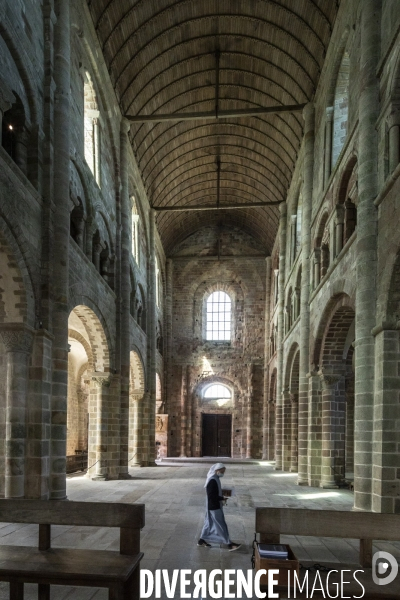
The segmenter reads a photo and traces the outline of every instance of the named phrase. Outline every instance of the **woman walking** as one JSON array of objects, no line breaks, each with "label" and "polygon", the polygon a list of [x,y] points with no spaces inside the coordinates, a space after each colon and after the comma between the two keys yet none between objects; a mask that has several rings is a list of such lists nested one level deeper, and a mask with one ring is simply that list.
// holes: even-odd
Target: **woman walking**
[{"label": "woman walking", "polygon": [[227,525],[223,513],[222,506],[226,503],[226,499],[222,495],[222,491],[220,479],[224,475],[226,468],[223,463],[216,463],[210,469],[207,475],[205,486],[207,493],[207,504],[204,525],[197,545],[204,547],[211,547],[210,542],[222,543],[228,545],[229,552],[236,550],[242,545],[234,543],[230,540]]}]

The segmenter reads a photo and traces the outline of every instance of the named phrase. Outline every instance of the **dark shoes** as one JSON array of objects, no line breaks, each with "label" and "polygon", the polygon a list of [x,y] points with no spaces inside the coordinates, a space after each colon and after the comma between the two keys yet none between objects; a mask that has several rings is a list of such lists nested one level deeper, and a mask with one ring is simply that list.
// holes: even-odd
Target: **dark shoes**
[{"label": "dark shoes", "polygon": [[241,544],[231,543],[228,547],[229,552],[237,550],[241,547]]},{"label": "dark shoes", "polygon": [[204,547],[211,547],[211,544],[207,543],[205,540],[201,539],[199,539],[197,545],[197,546]]}]

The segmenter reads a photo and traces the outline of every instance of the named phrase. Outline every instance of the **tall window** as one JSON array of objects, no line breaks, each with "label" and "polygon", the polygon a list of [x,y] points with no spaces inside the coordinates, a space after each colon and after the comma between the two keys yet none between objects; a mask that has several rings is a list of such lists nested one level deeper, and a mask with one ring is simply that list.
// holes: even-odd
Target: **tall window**
[{"label": "tall window", "polygon": [[131,200],[131,204],[132,208],[131,213],[132,238],[132,254],[137,264],[139,265],[139,216],[135,199],[132,195]]},{"label": "tall window", "polygon": [[156,257],[155,261],[156,279],[156,304],[159,308],[161,304],[160,299],[161,294],[160,277],[160,272],[159,265],[157,257]]},{"label": "tall window", "polygon": [[340,154],[345,142],[348,130],[349,75],[350,63],[349,54],[344,52],[337,79],[335,90],[334,102],[333,125],[332,152],[332,167],[334,167]]},{"label": "tall window", "polygon": [[231,299],[225,292],[219,291],[214,292],[208,297],[206,305],[206,340],[213,341],[231,341]]},{"label": "tall window", "polygon": [[99,118],[100,114],[92,80],[88,72],[86,72],[84,86],[84,151],[85,159],[97,183],[100,188],[100,135]]}]

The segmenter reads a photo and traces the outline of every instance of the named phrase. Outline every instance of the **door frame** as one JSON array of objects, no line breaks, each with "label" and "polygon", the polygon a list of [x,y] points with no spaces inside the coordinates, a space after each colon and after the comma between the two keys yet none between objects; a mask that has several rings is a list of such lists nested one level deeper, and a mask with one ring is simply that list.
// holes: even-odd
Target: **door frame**
[{"label": "door frame", "polygon": [[[201,441],[200,456],[202,457],[204,456],[203,449],[203,443],[204,421],[204,416],[226,416],[230,417],[231,426],[230,437],[230,456],[226,456],[226,458],[232,458],[233,454],[233,427],[234,421],[232,412],[227,413],[223,412],[224,413],[216,412],[201,412]],[[217,457],[220,455],[216,455]]]}]

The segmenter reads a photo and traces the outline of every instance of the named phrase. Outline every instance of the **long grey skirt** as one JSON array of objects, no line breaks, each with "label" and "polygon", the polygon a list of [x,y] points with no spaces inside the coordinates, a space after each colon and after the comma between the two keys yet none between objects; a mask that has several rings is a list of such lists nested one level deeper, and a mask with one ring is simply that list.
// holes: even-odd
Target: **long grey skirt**
[{"label": "long grey skirt", "polygon": [[209,542],[213,542],[227,544],[231,544],[227,526],[222,509],[215,510],[206,510],[205,519],[200,538]]}]

